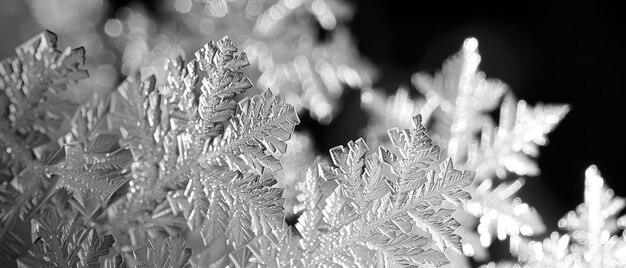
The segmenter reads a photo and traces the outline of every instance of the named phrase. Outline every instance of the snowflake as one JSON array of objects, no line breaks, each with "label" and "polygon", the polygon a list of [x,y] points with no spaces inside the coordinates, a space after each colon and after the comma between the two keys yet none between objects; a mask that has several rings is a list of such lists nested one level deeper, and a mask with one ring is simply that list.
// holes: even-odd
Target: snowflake
[{"label": "snowflake", "polygon": [[[370,123],[366,131],[367,137],[373,142],[381,144],[388,142],[381,134],[383,130],[393,125],[406,127],[409,122],[400,119],[417,112],[424,116],[424,123],[432,126],[430,133],[435,141],[441,143],[445,154],[450,157],[461,167],[476,171],[476,182],[468,191],[472,192],[473,200],[464,204],[464,212],[457,217],[464,227],[459,232],[464,239],[463,251],[465,255],[487,259],[486,249],[491,243],[494,236],[501,240],[511,236],[513,241],[518,241],[520,237],[542,233],[546,229],[538,213],[514,195],[522,187],[524,180],[516,178],[513,182],[501,181],[514,176],[534,176],[539,174],[539,169],[533,158],[538,156],[538,146],[547,145],[547,136],[570,110],[567,105],[539,104],[533,107],[524,101],[516,101],[506,84],[496,79],[488,79],[484,73],[478,70],[480,59],[477,39],[467,38],[461,50],[444,62],[442,70],[433,76],[421,73],[415,74],[412,79],[415,86],[424,97],[416,100],[411,99],[405,90],[400,90],[394,95],[387,98],[373,91],[363,91],[362,104],[372,114]],[[499,124],[495,125],[490,113],[500,105]],[[473,229],[477,225],[478,236]]]}]

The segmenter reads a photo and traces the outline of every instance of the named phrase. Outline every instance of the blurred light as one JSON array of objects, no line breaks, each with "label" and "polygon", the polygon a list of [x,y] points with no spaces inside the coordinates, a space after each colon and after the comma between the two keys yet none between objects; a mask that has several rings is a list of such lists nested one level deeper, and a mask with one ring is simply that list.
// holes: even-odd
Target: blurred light
[{"label": "blurred light", "polygon": [[294,9],[303,4],[303,1],[301,0],[286,0],[285,2],[284,0],[284,5],[289,8],[292,9]]},{"label": "blurred light", "polygon": [[473,247],[469,244],[463,244],[462,246],[462,250],[465,255],[466,256],[470,257],[474,256],[475,253]]},{"label": "blurred light", "polygon": [[110,19],[106,21],[104,28],[105,33],[110,36],[113,37],[117,37],[121,35],[123,30],[123,26],[120,20],[113,18],[115,19]]},{"label": "blurred light", "polygon": [[365,109],[369,109],[372,103],[373,99],[373,92],[370,91],[372,90],[366,90],[368,91],[363,90],[361,96],[361,102],[364,108]]},{"label": "blurred light", "polygon": [[205,12],[206,12],[216,17],[223,17],[227,14],[228,10],[228,7],[225,1],[226,0],[215,0],[211,1],[208,1],[205,7]]},{"label": "blurred light", "polygon": [[525,236],[530,236],[534,234],[532,227],[531,227],[528,225],[522,225],[520,228],[520,233]]},{"label": "blurred light", "polygon": [[206,34],[212,33],[213,32],[215,28],[215,24],[212,19],[208,18],[203,18],[200,23],[199,27],[202,32]]},{"label": "blurred light", "polygon": [[491,245],[491,241],[492,239],[490,234],[488,233],[484,233],[480,235],[480,242],[483,247],[489,247]]},{"label": "blurred light", "polygon": [[187,13],[191,10],[192,4],[191,0],[176,0],[175,3],[175,10],[181,13]]},{"label": "blurred light", "polygon": [[279,20],[283,18],[284,14],[284,12],[282,8],[282,6],[272,6],[274,7],[270,8],[269,13],[268,13],[270,17],[274,22]]},{"label": "blurred light", "polygon": [[591,165],[585,172],[586,181],[585,182],[586,186],[591,187],[600,188],[602,187],[604,183],[602,178],[596,166],[595,165]]},{"label": "blurred light", "polygon": [[463,45],[463,49],[473,51],[477,49],[478,47],[478,43],[477,39],[472,37],[473,38],[470,38],[466,39]]},{"label": "blurred light", "polygon": [[315,1],[314,1],[311,7],[312,11],[317,14],[321,14],[328,11],[327,8],[327,7],[324,2],[317,0]]},{"label": "blurred light", "polygon": [[256,2],[250,2],[246,7],[246,13],[251,16],[255,17],[262,13],[262,5]]},{"label": "blurred light", "polygon": [[336,25],[336,21],[335,17],[328,7],[323,1],[317,0],[315,0],[311,6],[311,10],[314,15],[315,15],[319,22],[322,27],[323,28],[327,30],[332,30]]}]

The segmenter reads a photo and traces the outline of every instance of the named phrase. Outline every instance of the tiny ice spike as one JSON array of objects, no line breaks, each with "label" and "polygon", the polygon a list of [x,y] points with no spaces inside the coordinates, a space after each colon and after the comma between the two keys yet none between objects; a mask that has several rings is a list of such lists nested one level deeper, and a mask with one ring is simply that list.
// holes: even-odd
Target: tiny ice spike
[{"label": "tiny ice spike", "polygon": [[[559,227],[569,233],[562,235],[556,232],[543,241],[525,241],[517,248],[512,248],[512,253],[518,256],[519,264],[509,265],[511,267],[578,267],[582,268],[591,267],[609,268],[626,266],[626,239],[623,231],[618,232],[617,227],[624,228],[620,223],[625,218],[616,219],[617,215],[626,205],[626,199],[614,196],[613,190],[607,188],[596,166],[592,165],[586,170],[585,175],[584,203],[578,206],[575,211],[571,211],[559,221]],[[505,267],[505,265],[491,263],[486,267]]]}]

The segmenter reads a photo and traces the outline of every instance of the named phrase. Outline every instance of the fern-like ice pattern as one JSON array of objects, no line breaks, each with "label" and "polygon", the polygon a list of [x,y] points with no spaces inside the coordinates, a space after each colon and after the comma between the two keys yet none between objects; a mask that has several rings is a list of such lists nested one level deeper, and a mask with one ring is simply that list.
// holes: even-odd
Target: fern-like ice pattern
[{"label": "fern-like ice pattern", "polygon": [[84,79],[88,73],[82,68],[85,61],[83,48],[58,50],[56,35],[49,31],[45,31],[16,48],[16,56],[5,59],[0,62],[0,102],[3,109],[0,112],[0,250],[0,266],[9,263],[18,255],[27,242],[19,238],[19,234],[55,190],[58,179],[47,177],[45,163],[50,155],[58,149],[58,144],[53,142],[63,121],[71,117],[78,106],[62,96],[76,80]]},{"label": "fern-like ice pattern", "polygon": [[[427,264],[439,266],[449,263],[446,253],[451,250],[461,251],[461,239],[455,232],[461,225],[453,218],[453,213],[472,197],[464,189],[470,186],[475,178],[472,171],[460,171],[453,168],[451,160],[438,161],[441,150],[425,133],[419,115],[413,118],[414,129],[391,129],[389,133],[397,153],[383,147],[376,153],[368,155],[369,149],[363,139],[349,142],[347,147],[339,146],[330,150],[333,165],[320,164],[318,168],[309,169],[304,180],[297,186],[301,192],[299,198],[303,212],[295,226],[300,236],[294,236],[288,227],[270,235],[271,238],[261,238],[229,256],[232,258],[227,263],[245,265],[255,262],[270,266],[282,263],[304,267],[369,266],[401,267]],[[290,250],[291,262],[285,261],[286,250]],[[273,252],[262,249],[267,246],[279,249]],[[237,256],[246,256],[243,263]]]},{"label": "fern-like ice pattern", "polygon": [[[431,127],[429,133],[435,141],[442,145],[444,155],[451,157],[459,167],[476,171],[476,183],[467,191],[472,192],[473,200],[465,203],[463,212],[456,215],[464,228],[458,232],[464,238],[463,253],[481,260],[489,258],[486,249],[496,237],[501,240],[510,237],[513,244],[522,237],[543,233],[546,228],[536,210],[516,197],[516,193],[522,186],[524,180],[517,176],[537,176],[540,170],[534,159],[539,153],[538,147],[547,144],[547,136],[570,110],[568,105],[540,104],[532,106],[525,102],[515,100],[506,84],[496,79],[488,79],[478,68],[481,59],[478,53],[478,41],[473,38],[467,38],[459,52],[445,61],[441,70],[433,76],[419,72],[412,77],[414,85],[424,97],[416,100],[411,99],[405,90],[400,90],[394,95],[386,99],[379,93],[372,91],[363,91],[362,105],[369,110],[373,117],[366,131],[369,141],[385,144],[385,140],[380,133],[395,124],[405,127],[410,123],[402,119],[418,112],[423,115],[425,123]],[[494,123],[490,113],[499,106],[500,113],[498,124]]]},{"label": "fern-like ice pattern", "polygon": [[[56,35],[46,31],[16,49],[17,55],[0,63],[0,115],[0,266],[37,267],[330,267],[386,267],[463,265],[460,253],[482,257],[493,238],[510,239],[515,262],[490,263],[485,267],[626,267],[626,240],[617,231],[626,227],[626,217],[616,218],[626,203],[607,188],[595,165],[586,171],[585,202],[558,223],[567,234],[553,233],[541,242],[525,238],[546,230],[537,212],[514,195],[524,185],[524,179],[510,177],[538,175],[539,171],[534,161],[539,146],[547,144],[547,135],[570,109],[565,105],[534,105],[516,100],[501,81],[487,79],[478,69],[477,40],[467,39],[461,51],[444,63],[443,71],[432,77],[418,73],[412,80],[426,98],[414,103],[405,90],[384,102],[374,91],[364,91],[362,98],[368,110],[376,103],[386,103],[384,111],[400,118],[385,121],[382,115],[368,129],[368,143],[361,138],[330,150],[331,165],[316,159],[305,172],[291,172],[302,176],[296,188],[299,193],[293,212],[300,216],[293,227],[284,222],[283,193],[274,176],[283,166],[278,155],[287,153],[287,143],[299,121],[296,110],[268,88],[260,93],[246,92],[253,85],[242,71],[249,61],[227,37],[204,45],[188,63],[180,57],[168,61],[164,77],[131,75],[112,93],[78,105],[69,95],[74,82],[87,76],[83,49],[56,50]],[[321,118],[333,115],[328,107],[305,105]],[[500,106],[499,124],[493,123],[489,112]],[[388,130],[387,142],[379,134],[391,124],[402,127]],[[222,241],[227,247],[221,252],[210,251]],[[370,152],[369,144],[382,144],[376,152]],[[331,71],[321,63],[316,72]],[[329,22],[321,12],[317,20]],[[454,166],[477,171],[459,171]],[[30,228],[30,239],[22,234]],[[196,253],[190,248],[206,248]],[[423,125],[432,126],[430,133]]]},{"label": "fern-like ice pattern", "polygon": [[227,37],[217,42],[209,42],[195,54],[195,58],[187,63],[180,57],[168,61],[166,81],[159,81],[153,76],[141,79],[137,76],[129,76],[108,99],[100,104],[85,106],[74,119],[73,133],[82,133],[92,139],[118,132],[120,148],[103,156],[108,163],[100,162],[97,171],[91,164],[87,173],[82,159],[94,151],[88,147],[99,142],[88,142],[87,147],[66,146],[65,156],[72,158],[70,166],[83,168],[79,173],[72,173],[64,166],[54,171],[82,182],[94,182],[118,185],[125,180],[110,178],[116,174],[106,167],[115,166],[119,169],[128,155],[126,147],[132,154],[129,176],[129,193],[107,210],[107,217],[113,223],[108,230],[115,233],[118,243],[129,249],[138,246],[137,242],[149,239],[149,232],[170,233],[184,229],[178,218],[182,215],[192,231],[199,230],[206,245],[226,233],[229,243],[236,247],[246,243],[257,235],[269,232],[283,220],[281,189],[271,187],[277,182],[270,174],[282,167],[275,155],[286,152],[286,143],[299,120],[292,106],[284,103],[282,96],[274,95],[269,89],[258,95],[253,95],[237,101],[237,96],[253,86],[241,69],[249,64],[245,53],[238,53],[234,44]]}]

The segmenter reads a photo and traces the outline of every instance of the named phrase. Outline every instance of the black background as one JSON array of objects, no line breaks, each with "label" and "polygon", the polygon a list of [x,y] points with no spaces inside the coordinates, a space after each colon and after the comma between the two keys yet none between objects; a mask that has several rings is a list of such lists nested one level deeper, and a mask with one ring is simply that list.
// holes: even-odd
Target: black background
[{"label": "black background", "polygon": [[[440,68],[443,60],[460,49],[463,39],[472,36],[477,38],[482,59],[480,67],[490,78],[499,78],[510,86],[517,97],[532,103],[569,103],[573,108],[560,126],[549,136],[551,143],[541,150],[540,162],[542,173],[540,178],[527,180],[527,188],[545,187],[550,201],[556,203],[555,209],[565,212],[582,201],[584,170],[591,164],[597,164],[608,184],[621,196],[626,196],[626,184],[622,174],[626,144],[622,130],[624,121],[624,94],[626,78],[626,51],[622,37],[624,33],[623,9],[591,3],[582,5],[538,4],[531,3],[506,5],[468,3],[464,5],[445,3],[440,6],[421,5],[415,1],[355,1],[357,11],[351,25],[361,53],[372,61],[381,72],[377,86],[391,92],[401,85],[410,86],[410,75],[417,71],[433,72]],[[342,125],[340,117],[336,124]]]},{"label": "black background", "polygon": [[[550,231],[556,230],[558,219],[583,201],[584,171],[591,164],[597,165],[608,185],[620,196],[626,196],[626,180],[623,176],[626,145],[623,129],[624,119],[624,94],[626,77],[624,35],[624,9],[594,1],[576,5],[571,4],[521,2],[478,4],[473,1],[462,4],[444,2],[439,5],[417,1],[353,1],[357,10],[351,26],[362,54],[370,59],[381,72],[377,86],[391,92],[401,85],[410,86],[410,75],[417,71],[433,72],[440,68],[444,59],[459,50],[464,39],[471,36],[478,38],[482,59],[480,67],[490,78],[499,78],[510,86],[517,97],[531,103],[569,103],[572,109],[565,119],[549,137],[551,143],[542,149],[539,161],[542,174],[535,178],[529,178],[521,193],[522,199],[538,209]],[[334,120],[333,125],[341,126],[353,120],[354,113],[349,113]],[[497,258],[507,255],[504,247],[492,247]]]}]

